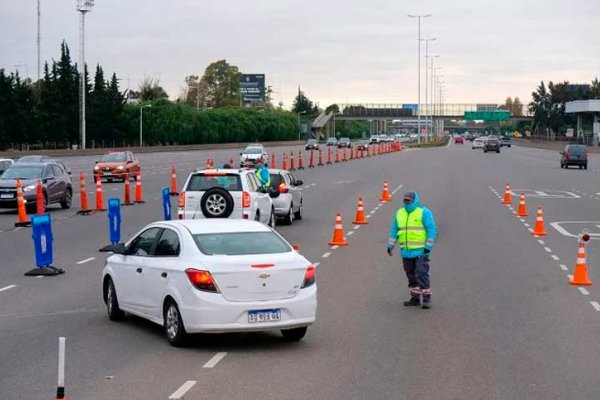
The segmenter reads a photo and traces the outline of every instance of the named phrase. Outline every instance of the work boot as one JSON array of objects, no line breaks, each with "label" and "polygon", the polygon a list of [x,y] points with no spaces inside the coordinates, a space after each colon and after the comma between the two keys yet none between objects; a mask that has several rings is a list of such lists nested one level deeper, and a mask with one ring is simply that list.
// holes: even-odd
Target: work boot
[{"label": "work boot", "polygon": [[403,302],[403,305],[408,307],[409,306],[420,306],[421,304],[420,299],[416,298],[411,298],[411,300]]},{"label": "work boot", "polygon": [[429,300],[425,301],[424,299],[422,306],[422,309],[431,309],[431,301]]}]

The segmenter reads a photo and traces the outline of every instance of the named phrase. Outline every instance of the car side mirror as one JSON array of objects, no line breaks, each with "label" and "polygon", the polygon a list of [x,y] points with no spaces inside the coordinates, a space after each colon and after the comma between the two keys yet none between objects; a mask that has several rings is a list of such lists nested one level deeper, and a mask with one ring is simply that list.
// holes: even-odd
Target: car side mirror
[{"label": "car side mirror", "polygon": [[295,186],[302,186],[304,182],[301,180],[296,180],[295,182]]},{"label": "car side mirror", "polygon": [[100,161],[99,160],[95,160],[95,164],[98,164]]},{"label": "car side mirror", "polygon": [[240,157],[243,153],[241,152],[239,153]]},{"label": "car side mirror", "polygon": [[116,243],[118,244],[114,244],[108,245],[98,250],[101,252],[112,252],[113,254],[126,255],[127,253],[127,249],[123,243]]}]

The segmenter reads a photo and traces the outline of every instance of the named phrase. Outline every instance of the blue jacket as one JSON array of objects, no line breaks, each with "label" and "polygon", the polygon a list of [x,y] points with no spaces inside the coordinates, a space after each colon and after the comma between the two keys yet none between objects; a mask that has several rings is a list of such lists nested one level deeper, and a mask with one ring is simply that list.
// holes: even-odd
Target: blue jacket
[{"label": "blue jacket", "polygon": [[270,174],[268,170],[265,166],[261,164],[258,168],[257,166],[256,172],[258,173],[260,182],[264,187],[269,180],[270,176],[269,177]]},{"label": "blue jacket", "polygon": [[[430,250],[432,249],[437,233],[437,229],[433,215],[433,214],[430,210],[419,203],[419,197],[418,193],[415,193],[415,198],[412,204],[408,205],[404,205],[404,207],[408,213],[414,211],[417,207],[421,207],[423,210],[423,222],[427,236],[427,245],[423,248],[410,250],[401,248],[401,258],[415,258],[424,255],[424,249],[426,248]],[[393,248],[397,242],[398,234],[398,226],[395,212],[390,232],[388,246],[389,248]]]}]

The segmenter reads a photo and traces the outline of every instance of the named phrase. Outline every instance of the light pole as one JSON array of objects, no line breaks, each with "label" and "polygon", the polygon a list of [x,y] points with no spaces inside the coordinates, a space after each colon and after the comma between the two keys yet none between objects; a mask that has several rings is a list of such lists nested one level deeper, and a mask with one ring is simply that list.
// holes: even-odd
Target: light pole
[{"label": "light pole", "polygon": [[140,148],[143,147],[143,109],[152,107],[151,103],[146,105],[142,105],[140,108],[140,131],[139,138]]},{"label": "light pole", "polygon": [[297,114],[298,121],[299,127],[298,136],[298,140],[301,140],[302,127],[300,117],[300,115],[305,114],[306,114],[306,110],[305,110],[298,113]]},{"label": "light pole", "polygon": [[40,55],[41,39],[41,32],[40,28],[41,24],[40,18],[41,20],[41,9],[40,0],[37,0],[37,81],[41,80],[40,79],[41,69],[41,59]]},{"label": "light pole", "polygon": [[431,90],[432,114],[431,118],[432,130],[433,128],[433,118],[434,114],[436,114],[438,110],[436,108],[436,92],[437,90],[435,78],[435,72],[440,69],[442,68],[440,67],[434,67],[434,59],[439,57],[439,55],[432,55],[431,57],[430,55],[431,61]]},{"label": "light pole", "polygon": [[413,18],[417,18],[418,22],[418,81],[418,122],[417,126],[418,130],[418,142],[420,145],[421,139],[421,130],[420,126],[421,122],[421,102],[420,97],[421,93],[420,89],[421,89],[420,83],[421,75],[420,64],[421,58],[420,60],[421,24],[421,19],[426,18],[431,16],[431,14],[426,14],[424,15],[408,15],[408,17]]},{"label": "light pole", "polygon": [[80,141],[82,150],[86,148],[86,123],[85,102],[86,90],[85,67],[85,14],[91,11],[94,4],[94,0],[77,0],[77,10],[80,14],[79,23],[80,53],[79,63],[80,83]]},{"label": "light pole", "polygon": [[429,57],[428,48],[429,43],[438,39],[435,37],[431,38],[426,38],[419,40],[425,42],[426,46],[425,59],[426,63],[425,64],[426,79],[425,86],[425,119],[426,139],[429,135],[428,118],[428,114],[430,113],[429,106],[429,98],[428,100],[429,92],[429,78],[428,80],[429,73],[428,68],[429,64],[428,61]]}]

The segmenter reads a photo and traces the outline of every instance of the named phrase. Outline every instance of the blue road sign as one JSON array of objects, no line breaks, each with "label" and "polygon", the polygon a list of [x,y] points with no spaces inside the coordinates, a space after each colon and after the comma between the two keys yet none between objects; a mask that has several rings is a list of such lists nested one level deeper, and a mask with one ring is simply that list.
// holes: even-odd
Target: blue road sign
[{"label": "blue road sign", "polygon": [[170,192],[169,188],[164,188],[163,190],[162,188],[163,209],[163,214],[164,220],[171,220],[171,207]]},{"label": "blue road sign", "polygon": [[34,243],[36,266],[39,268],[43,268],[51,265],[53,261],[53,236],[51,226],[51,218],[49,214],[44,214],[42,215],[35,215],[31,217],[32,227],[32,235]]},{"label": "blue road sign", "polygon": [[108,209],[109,231],[109,239],[112,244],[117,244],[120,242],[121,234],[121,223],[120,200],[117,198],[112,198],[108,200]]}]

